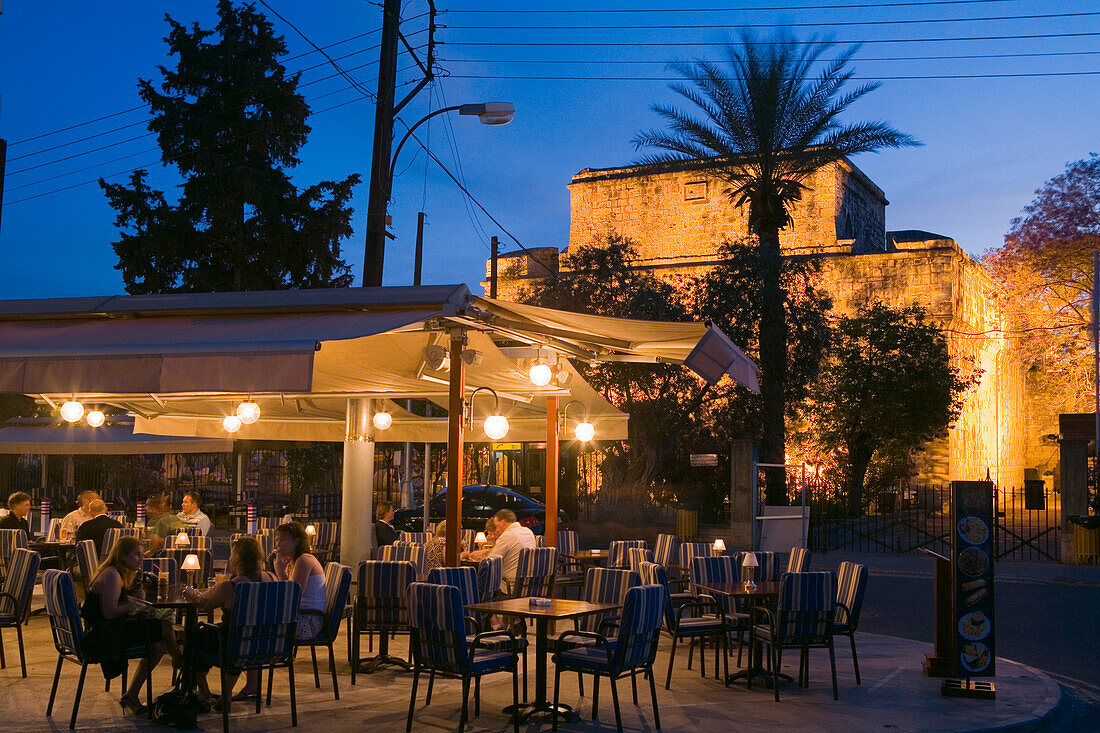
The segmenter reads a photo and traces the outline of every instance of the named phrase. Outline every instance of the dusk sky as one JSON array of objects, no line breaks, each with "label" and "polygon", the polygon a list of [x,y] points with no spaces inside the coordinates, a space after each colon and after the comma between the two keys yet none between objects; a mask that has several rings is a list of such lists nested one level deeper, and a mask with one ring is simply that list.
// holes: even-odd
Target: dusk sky
[{"label": "dusk sky", "polygon": [[[1000,245],[1005,231],[1043,182],[1100,147],[1097,117],[1100,95],[1100,10],[1095,1],[964,0],[871,3],[864,0],[737,0],[692,2],[690,12],[671,2],[499,2],[495,0],[439,0],[439,65],[447,73],[400,115],[410,125],[440,106],[483,101],[511,101],[517,108],[515,122],[503,127],[480,126],[473,118],[446,115],[419,129],[430,148],[504,228],[495,225],[411,142],[401,154],[390,212],[394,222],[385,262],[385,285],[410,285],[417,210],[427,211],[424,284],[466,282],[479,294],[491,235],[499,236],[503,252],[528,247],[568,245],[570,177],[582,169],[626,166],[644,155],[630,144],[637,131],[661,125],[649,106],[656,101],[673,101],[667,61],[724,57],[722,44],[749,23],[765,34],[785,23],[797,37],[829,33],[840,43],[864,41],[854,64],[858,79],[882,80],[884,86],[854,106],[847,120],[880,119],[923,141],[923,147],[859,156],[853,161],[887,194],[887,229],[921,229],[952,237],[973,256]],[[213,27],[215,1],[79,3],[7,1],[0,16],[0,136],[10,143],[0,236],[2,298],[58,297],[123,293],[111,244],[117,237],[113,212],[94,179],[123,180],[134,167],[151,170],[153,184],[169,190],[178,183],[174,168],[164,168],[137,91],[138,77],[158,79],[157,64],[167,64],[164,13],[179,21]],[[344,255],[361,281],[374,106],[286,23],[268,14],[291,50],[284,62],[290,71],[303,70],[301,91],[310,103],[312,132],[293,177],[299,186],[360,172],[364,179],[353,200],[355,235],[344,243]],[[363,0],[267,1],[365,88],[375,89],[381,7]],[[408,0],[403,29],[413,45],[424,43],[426,2]],[[417,78],[405,53],[399,62],[398,85]]]}]

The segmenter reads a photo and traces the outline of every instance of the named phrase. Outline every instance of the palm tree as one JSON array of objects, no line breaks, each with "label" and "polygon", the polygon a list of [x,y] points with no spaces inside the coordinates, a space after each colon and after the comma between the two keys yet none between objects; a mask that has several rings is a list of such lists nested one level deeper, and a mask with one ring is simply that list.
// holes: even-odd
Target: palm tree
[{"label": "palm tree", "polygon": [[[634,137],[635,148],[655,148],[667,151],[644,158],[643,163],[666,164],[705,159],[711,162],[715,174],[730,185],[726,192],[736,206],[748,205],[749,227],[757,235],[763,288],[759,331],[763,435],[762,462],[783,465],[785,442],[785,387],[787,347],[786,294],[781,287],[779,231],[790,223],[790,206],[802,196],[804,181],[818,169],[854,154],[887,148],[920,145],[916,140],[881,122],[842,124],[839,117],[846,108],[880,85],[874,82],[845,90],[853,74],[848,64],[859,46],[850,47],[831,60],[820,59],[835,44],[812,37],[803,43],[783,31],[770,40],[759,41],[748,32],[728,48],[730,69],[704,60],[670,65],[684,80],[669,87],[689,102],[697,117],[668,105],[656,104],[652,109],[667,122],[668,130],[643,132]],[[785,470],[768,470],[767,495],[769,503],[785,503]],[[811,67],[822,62],[822,70],[813,76]]]}]

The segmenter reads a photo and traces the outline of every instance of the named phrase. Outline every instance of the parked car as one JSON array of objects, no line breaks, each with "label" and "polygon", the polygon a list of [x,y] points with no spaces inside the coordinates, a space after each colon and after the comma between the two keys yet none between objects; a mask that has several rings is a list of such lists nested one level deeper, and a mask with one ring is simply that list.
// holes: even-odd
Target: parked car
[{"label": "parked car", "polygon": [[[544,534],[545,505],[531,498],[499,486],[489,485],[472,485],[463,487],[462,498],[462,524],[465,529],[484,530],[485,520],[494,515],[498,510],[506,508],[515,512],[519,523],[529,528],[536,534]],[[406,531],[421,531],[423,519],[423,505],[416,508],[397,510],[392,523],[396,529]],[[435,523],[446,519],[446,489],[437,494],[430,502],[430,522]],[[568,517],[564,512],[559,512],[559,529],[567,529]]]}]

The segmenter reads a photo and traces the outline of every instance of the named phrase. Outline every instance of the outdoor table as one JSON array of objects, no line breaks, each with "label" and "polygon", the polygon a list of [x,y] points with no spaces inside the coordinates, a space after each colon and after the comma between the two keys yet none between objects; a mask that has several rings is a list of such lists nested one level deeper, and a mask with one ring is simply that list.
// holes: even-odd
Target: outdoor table
[{"label": "outdoor table", "polygon": [[195,651],[195,645],[197,641],[197,622],[198,610],[201,604],[200,600],[190,601],[185,599],[183,593],[185,587],[175,586],[170,589],[167,597],[143,602],[154,608],[184,611],[184,662],[181,672],[183,689],[191,691],[196,684]]},{"label": "outdoor table", "polygon": [[597,566],[606,561],[609,553],[607,549],[599,549],[593,550],[580,550],[570,557],[577,563],[590,563]]},{"label": "outdoor table", "polygon": [[[758,600],[778,600],[780,585],[779,581],[761,581],[752,589],[747,589],[744,582],[737,582],[709,582],[693,584],[698,591],[713,595],[720,595],[730,599],[746,599],[750,605],[750,651],[748,668],[728,675],[726,682],[729,684],[740,678],[750,679],[753,675],[763,677],[766,686],[772,685],[771,674],[765,670],[760,656],[753,647],[751,629],[751,605]],[[792,679],[776,670],[775,674],[788,681]]]},{"label": "outdoor table", "polygon": [[[549,624],[553,621],[580,617],[621,608],[619,604],[601,603],[561,599],[548,599],[549,605],[532,606],[528,597],[465,605],[465,609],[485,614],[497,614],[534,619],[536,623],[535,642],[536,671],[535,678],[535,697],[533,702],[504,708],[504,712],[520,716],[520,709],[527,707],[532,708],[520,717],[520,722],[525,722],[534,715],[553,713],[553,705],[547,698],[547,667]],[[558,712],[569,718],[572,714],[572,707],[563,704],[558,706]]]},{"label": "outdoor table", "polygon": [[33,551],[39,552],[42,556],[49,555],[59,557],[62,565],[63,570],[76,566],[75,548],[76,546],[74,542],[49,541],[32,539],[28,544],[28,548]]}]

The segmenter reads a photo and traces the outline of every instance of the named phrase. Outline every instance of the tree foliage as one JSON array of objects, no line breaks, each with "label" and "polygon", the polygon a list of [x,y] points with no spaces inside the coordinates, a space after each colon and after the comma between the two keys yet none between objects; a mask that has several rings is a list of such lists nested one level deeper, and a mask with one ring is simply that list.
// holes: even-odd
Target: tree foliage
[{"label": "tree foliage", "polygon": [[[844,125],[839,118],[848,107],[879,86],[873,82],[844,90],[854,73],[848,64],[858,47],[849,48],[830,61],[821,59],[834,45],[814,38],[802,43],[785,32],[763,43],[747,32],[728,48],[729,69],[706,60],[671,65],[685,80],[670,87],[687,101],[695,115],[668,105],[654,105],[653,110],[666,121],[668,129],[641,133],[634,138],[634,146],[668,151],[642,159],[645,163],[670,164],[687,160],[710,159],[716,176],[730,184],[727,194],[736,206],[747,205],[749,226],[759,239],[759,270],[762,275],[760,345],[763,429],[761,449],[765,462],[784,463],[788,324],[782,283],[779,231],[790,223],[790,209],[805,189],[804,181],[818,169],[852,154],[917,144],[915,140],[878,121]],[[769,501],[782,501],[786,489],[782,470],[768,475]],[[817,63],[824,64],[819,74],[812,70]]]},{"label": "tree foliage", "polygon": [[1090,299],[1093,287],[1093,252],[1100,248],[1100,157],[1095,155],[1070,163],[1064,173],[1046,182],[1023,212],[1023,216],[1013,220],[1002,247],[986,253],[984,261],[1001,287],[998,302],[1015,332],[1023,359],[1032,367],[1032,386],[1046,404],[1056,405],[1059,412],[1091,411],[1093,394]]},{"label": "tree foliage", "polygon": [[307,102],[298,91],[299,74],[288,75],[278,59],[287,51],[284,41],[252,4],[236,6],[228,0],[219,1],[217,28],[187,27],[166,16],[170,29],[166,42],[177,62],[174,69],[160,67],[161,81],[139,80],[139,93],[154,115],[148,128],[156,134],[165,164],[176,168],[183,179],[176,202],[148,184],[148,171],[136,170],[125,185],[99,181],[117,215],[120,238],[113,244],[128,293],[195,292],[350,286],[350,267],[341,259],[340,241],[351,234],[349,199],[358,174],[339,181],[322,181],[298,190],[286,171],[300,163],[296,156],[309,134]]},{"label": "tree foliage", "polygon": [[925,311],[917,306],[895,310],[879,304],[840,319],[833,348],[810,395],[804,415],[808,423],[807,438],[812,453],[835,455],[845,477],[845,491],[851,516],[860,516],[866,476],[875,459],[885,464],[912,453],[932,439],[943,436],[960,413],[963,393],[977,381],[979,373],[963,376],[951,362],[949,351],[941,331],[926,319]]}]

